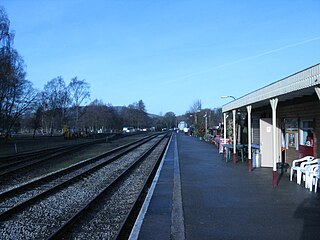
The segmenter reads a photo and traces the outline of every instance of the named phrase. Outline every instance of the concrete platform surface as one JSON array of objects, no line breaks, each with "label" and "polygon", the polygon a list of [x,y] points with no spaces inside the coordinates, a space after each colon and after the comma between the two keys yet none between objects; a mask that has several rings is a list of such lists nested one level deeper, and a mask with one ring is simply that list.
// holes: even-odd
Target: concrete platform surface
[{"label": "concrete platform surface", "polygon": [[247,164],[239,162],[235,164],[231,162],[226,163],[221,158],[216,147],[199,139],[179,133],[173,135],[170,145],[164,158],[160,174],[144,216],[140,216],[141,226],[136,229],[136,237],[130,239],[246,239],[320,239],[320,195],[290,181],[287,173],[283,174],[277,188],[273,188],[272,169],[268,168],[258,168],[249,173]]}]

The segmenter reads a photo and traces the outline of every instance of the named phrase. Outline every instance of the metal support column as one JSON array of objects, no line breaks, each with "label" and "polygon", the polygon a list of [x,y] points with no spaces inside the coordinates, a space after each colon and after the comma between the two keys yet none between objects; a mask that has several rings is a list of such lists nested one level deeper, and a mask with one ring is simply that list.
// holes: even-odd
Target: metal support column
[{"label": "metal support column", "polygon": [[320,101],[320,87],[315,87],[315,90]]},{"label": "metal support column", "polygon": [[252,133],[251,135],[251,113],[252,107],[250,104],[248,107],[247,105],[248,121],[248,128],[247,132],[248,134],[247,140],[248,138],[248,169],[250,173],[252,170],[252,156],[251,141],[252,143],[251,137]]},{"label": "metal support column", "polygon": [[[224,137],[223,144],[226,144],[226,136],[227,138],[226,129],[226,123],[227,115],[228,114],[224,113]],[[227,158],[225,148],[224,146],[223,148],[223,153],[226,160]]]},{"label": "metal support column", "polygon": [[272,148],[273,154],[273,187],[277,187],[277,170],[276,166],[277,160],[277,143],[276,138],[277,140],[276,131],[276,112],[278,100],[278,98],[274,98],[269,100],[272,108],[272,126],[273,130],[272,134],[273,140],[273,150]]},{"label": "metal support column", "polygon": [[233,163],[236,163],[236,146],[237,142],[236,133],[236,110],[232,110],[233,116]]},{"label": "metal support column", "polygon": [[228,114],[224,113],[224,142],[222,143],[225,143],[227,135],[226,134],[226,123],[227,115]]}]

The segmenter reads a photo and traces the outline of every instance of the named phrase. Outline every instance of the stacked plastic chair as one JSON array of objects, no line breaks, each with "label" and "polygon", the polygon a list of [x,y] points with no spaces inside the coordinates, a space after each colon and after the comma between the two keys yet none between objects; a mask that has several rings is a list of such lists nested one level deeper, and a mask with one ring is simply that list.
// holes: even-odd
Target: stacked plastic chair
[{"label": "stacked plastic chair", "polygon": [[318,159],[317,158],[318,162],[316,165],[313,165],[309,172],[309,174],[306,180],[307,182],[308,180],[308,184],[307,184],[311,192],[313,189],[313,185],[314,187],[314,191],[317,192],[318,184],[318,183],[320,176],[319,166],[320,160]]},{"label": "stacked plastic chair", "polygon": [[292,162],[292,166],[290,172],[290,181],[294,180],[293,179],[294,173],[296,170],[297,178],[297,183],[300,184],[301,184],[301,179],[302,175],[301,168],[302,163],[309,162],[310,162],[315,158],[312,156],[306,156],[300,159],[295,160]]},{"label": "stacked plastic chair", "polygon": [[301,175],[299,179],[298,178],[298,172],[297,175],[297,182],[299,181],[298,185],[299,184],[301,183],[301,178],[304,182],[305,180],[305,188],[308,188],[309,186],[309,177],[311,172],[314,167],[318,166],[318,159],[314,159],[311,161],[309,161],[301,163],[300,167],[300,171]]}]

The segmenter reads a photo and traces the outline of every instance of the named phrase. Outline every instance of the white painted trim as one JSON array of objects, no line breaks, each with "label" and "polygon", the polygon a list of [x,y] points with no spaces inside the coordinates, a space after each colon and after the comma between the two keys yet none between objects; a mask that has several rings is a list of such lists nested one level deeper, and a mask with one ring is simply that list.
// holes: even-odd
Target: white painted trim
[{"label": "white painted trim", "polygon": [[319,99],[320,101],[320,87],[316,86],[315,88],[315,92],[316,92]]},{"label": "white painted trim", "polygon": [[247,131],[248,137],[248,159],[252,159],[252,158],[251,154],[252,156],[251,141],[252,143],[251,134],[251,113],[252,107],[250,104],[248,107],[247,105],[248,119],[248,127]]},{"label": "white painted trim", "polygon": [[165,152],[163,156],[158,169],[146,197],[138,216],[136,220],[132,230],[129,237],[129,240],[137,240],[146,214],[152,197],[160,175],[164,162],[166,155],[167,157],[167,152],[171,143],[173,136],[174,135],[171,135],[170,142],[167,147]]},{"label": "white painted trim", "polygon": [[277,155],[277,123],[276,119],[277,119],[276,115],[276,111],[278,102],[278,98],[272,98],[274,99],[270,99],[270,103],[272,108],[272,125],[273,133],[272,131],[273,146],[273,150],[272,148],[273,154],[273,171],[276,171]]},{"label": "white painted trim", "polygon": [[237,142],[236,133],[236,118],[235,120],[236,116],[236,110],[232,110],[233,116],[233,154],[236,154],[236,140]]},{"label": "white painted trim", "polygon": [[171,239],[184,240],[186,239],[185,234],[184,220],[184,216],[182,198],[182,191],[180,173],[180,166],[179,162],[180,162],[178,153],[178,149],[177,136],[175,136],[174,158],[174,176],[173,197],[172,209],[171,220]]},{"label": "white painted trim", "polygon": [[224,113],[224,145],[226,142],[226,136],[227,138],[226,129],[226,123],[227,115],[228,114]]}]

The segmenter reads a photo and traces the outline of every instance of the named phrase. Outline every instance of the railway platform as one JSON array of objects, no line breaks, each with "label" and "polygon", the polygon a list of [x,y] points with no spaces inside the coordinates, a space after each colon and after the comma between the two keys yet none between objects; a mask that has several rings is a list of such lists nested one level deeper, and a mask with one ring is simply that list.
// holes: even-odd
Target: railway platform
[{"label": "railway platform", "polygon": [[257,168],[249,173],[247,163],[240,162],[236,163],[223,161],[216,147],[194,137],[186,136],[182,133],[174,133],[153,185],[133,230],[130,239],[211,239],[320,239],[320,195],[290,181],[288,176],[285,172],[281,177],[277,188],[273,188],[273,181],[272,168]]}]

